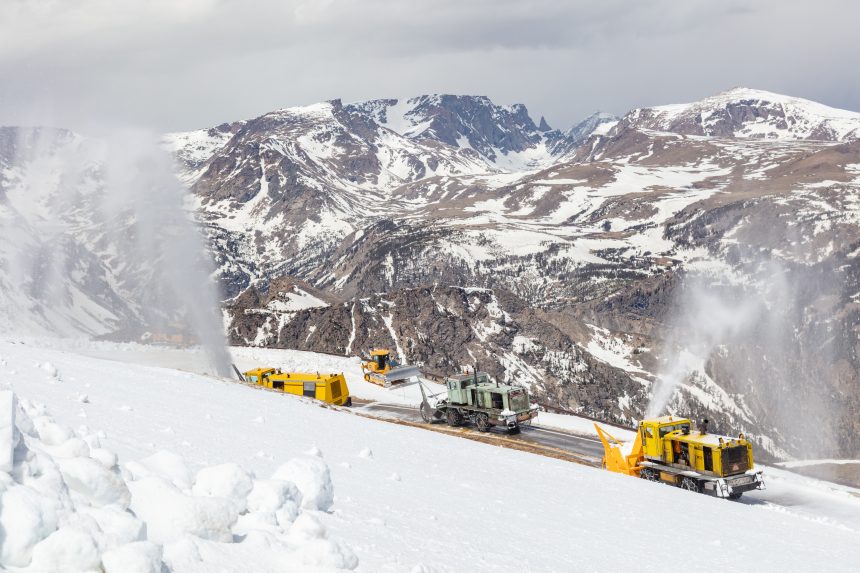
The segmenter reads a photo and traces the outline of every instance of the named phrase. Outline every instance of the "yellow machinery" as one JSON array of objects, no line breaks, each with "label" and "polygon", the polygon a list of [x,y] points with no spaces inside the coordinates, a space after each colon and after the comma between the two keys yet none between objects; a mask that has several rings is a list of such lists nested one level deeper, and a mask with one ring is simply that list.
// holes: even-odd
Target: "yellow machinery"
[{"label": "yellow machinery", "polygon": [[707,421],[702,429],[693,431],[691,420],[670,415],[641,421],[634,442],[623,444],[595,423],[596,430],[604,446],[605,454],[603,462],[605,469],[654,481],[660,481],[705,494],[732,499],[739,499],[743,492],[764,488],[762,472],[754,469],[752,446],[741,434],[737,439],[708,433],[706,429]]},{"label": "yellow machinery", "polygon": [[259,368],[242,373],[244,381],[287,393],[311,398],[337,405],[351,406],[352,402],[344,375],[335,373],[329,374],[293,372],[283,372],[279,369],[269,368]]},{"label": "yellow machinery", "polygon": [[418,367],[414,366],[399,365],[391,356],[390,350],[382,348],[378,348],[371,351],[370,355],[370,359],[361,364],[365,380],[385,387],[389,387],[393,384],[402,383],[413,377],[421,375]]}]

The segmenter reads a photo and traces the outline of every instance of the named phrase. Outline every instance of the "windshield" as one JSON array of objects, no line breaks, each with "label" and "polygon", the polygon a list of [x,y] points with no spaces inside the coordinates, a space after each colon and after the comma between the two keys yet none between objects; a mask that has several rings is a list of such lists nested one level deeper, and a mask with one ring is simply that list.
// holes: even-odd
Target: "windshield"
[{"label": "windshield", "polygon": [[510,401],[510,406],[513,411],[518,412],[524,411],[529,409],[529,400],[527,395],[524,390],[520,389],[510,391],[509,395]]},{"label": "windshield", "polygon": [[664,437],[667,434],[676,430],[684,430],[685,432],[689,432],[690,424],[688,423],[679,424],[660,427],[659,434],[660,432],[660,437]]}]

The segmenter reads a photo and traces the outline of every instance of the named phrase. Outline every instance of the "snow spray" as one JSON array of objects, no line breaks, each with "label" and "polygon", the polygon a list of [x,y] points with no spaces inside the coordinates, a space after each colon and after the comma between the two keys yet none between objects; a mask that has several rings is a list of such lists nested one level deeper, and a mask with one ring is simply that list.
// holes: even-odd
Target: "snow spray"
[{"label": "snow spray", "polygon": [[821,308],[824,300],[835,299],[842,285],[839,275],[830,269],[757,258],[739,266],[733,271],[687,274],[676,291],[672,315],[667,322],[668,335],[664,338],[660,359],[660,370],[647,411],[648,416],[666,414],[691,415],[689,397],[698,395],[698,401],[729,425],[720,429],[726,432],[742,432],[762,436],[771,454],[781,457],[824,457],[836,455],[842,445],[838,437],[841,417],[846,414],[832,388],[832,379],[837,369],[834,346],[838,343],[827,311]]},{"label": "snow spray", "polygon": [[50,334],[68,336],[120,335],[133,340],[145,331],[166,332],[172,329],[187,334],[186,341],[202,344],[214,374],[230,376],[229,358],[226,350],[217,289],[212,278],[214,266],[201,235],[184,203],[188,192],[176,177],[173,158],[159,146],[157,135],[144,130],[113,130],[100,139],[84,138],[68,131],[45,128],[19,128],[8,179],[0,190],[0,199],[11,192],[13,201],[3,209],[0,229],[10,268],[5,278],[20,277],[2,284],[6,301],[22,301],[5,309],[22,334]]}]

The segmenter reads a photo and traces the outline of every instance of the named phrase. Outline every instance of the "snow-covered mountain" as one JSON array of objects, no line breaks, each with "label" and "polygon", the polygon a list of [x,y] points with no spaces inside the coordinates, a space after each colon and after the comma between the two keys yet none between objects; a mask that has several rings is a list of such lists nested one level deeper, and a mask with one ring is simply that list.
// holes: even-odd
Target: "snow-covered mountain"
[{"label": "snow-covered mountain", "polygon": [[[751,433],[774,455],[854,455],[860,448],[860,370],[857,296],[860,291],[860,144],[855,139],[856,115],[801,100],[750,90],[733,90],[692,104],[632,111],[619,121],[598,114],[565,134],[533,121],[522,106],[498,106],[480,97],[434,96],[344,104],[338,101],[287,109],[199,131],[166,135],[165,144],[183,164],[182,179],[191,187],[195,211],[207,230],[226,295],[228,329],[233,342],[355,354],[379,343],[399,347],[406,358],[442,372],[475,361],[498,376],[523,380],[548,405],[628,422],[642,416],[659,375],[684,373],[667,407],[675,413],[706,415],[727,430]],[[757,320],[744,331],[726,329],[710,315],[695,321],[701,300],[750,301],[743,309]],[[708,276],[720,289],[701,293],[693,274]],[[811,404],[817,408],[808,425],[792,413]],[[93,243],[84,246],[100,262],[108,256]]]},{"label": "snow-covered mountain", "polygon": [[313,266],[332,253],[347,236],[384,217],[404,213],[426,202],[420,195],[446,181],[458,181],[464,177],[504,176],[550,164],[554,158],[572,148],[572,142],[560,132],[539,131],[523,106],[501,107],[482,97],[426,96],[407,100],[381,100],[345,105],[338,100],[305,107],[283,109],[254,119],[200,131],[167,135],[165,144],[186,164],[185,176],[199,202],[199,210],[211,226],[219,244],[219,252],[230,252],[231,266],[222,266],[233,296],[259,274],[294,274],[297,266]]},{"label": "snow-covered mountain", "polygon": [[595,112],[595,113],[581,121],[567,132],[568,137],[572,139],[578,143],[582,143],[592,135],[604,135],[621,120],[613,115],[601,112]]},{"label": "snow-covered mountain", "polygon": [[690,135],[777,140],[803,140],[848,141],[860,139],[860,113],[833,108],[805,99],[786,96],[765,91],[742,88],[735,88],[693,103],[660,106],[633,110],[622,119],[623,124],[640,129],[650,129]]}]

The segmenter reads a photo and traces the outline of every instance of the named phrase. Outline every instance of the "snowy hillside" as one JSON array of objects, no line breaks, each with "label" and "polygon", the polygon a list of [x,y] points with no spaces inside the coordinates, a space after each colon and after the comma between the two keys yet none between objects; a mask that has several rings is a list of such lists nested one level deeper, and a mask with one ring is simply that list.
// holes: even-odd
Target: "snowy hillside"
[{"label": "snowy hillside", "polygon": [[7,532],[0,556],[3,564],[60,570],[157,571],[162,560],[170,571],[255,570],[435,572],[521,570],[529,571],[624,570],[632,554],[649,554],[666,543],[665,530],[653,524],[671,520],[674,543],[701,547],[704,515],[710,533],[694,564],[644,560],[635,565],[641,571],[711,571],[743,566],[758,571],[816,570],[824,558],[830,571],[854,571],[860,525],[858,492],[768,469],[771,489],[753,494],[747,503],[727,502],[582,466],[360,417],[309,402],[185,372],[107,361],[13,341],[0,343],[0,385],[17,393],[20,405],[16,421],[22,440],[14,474],[6,476],[0,513]]}]

